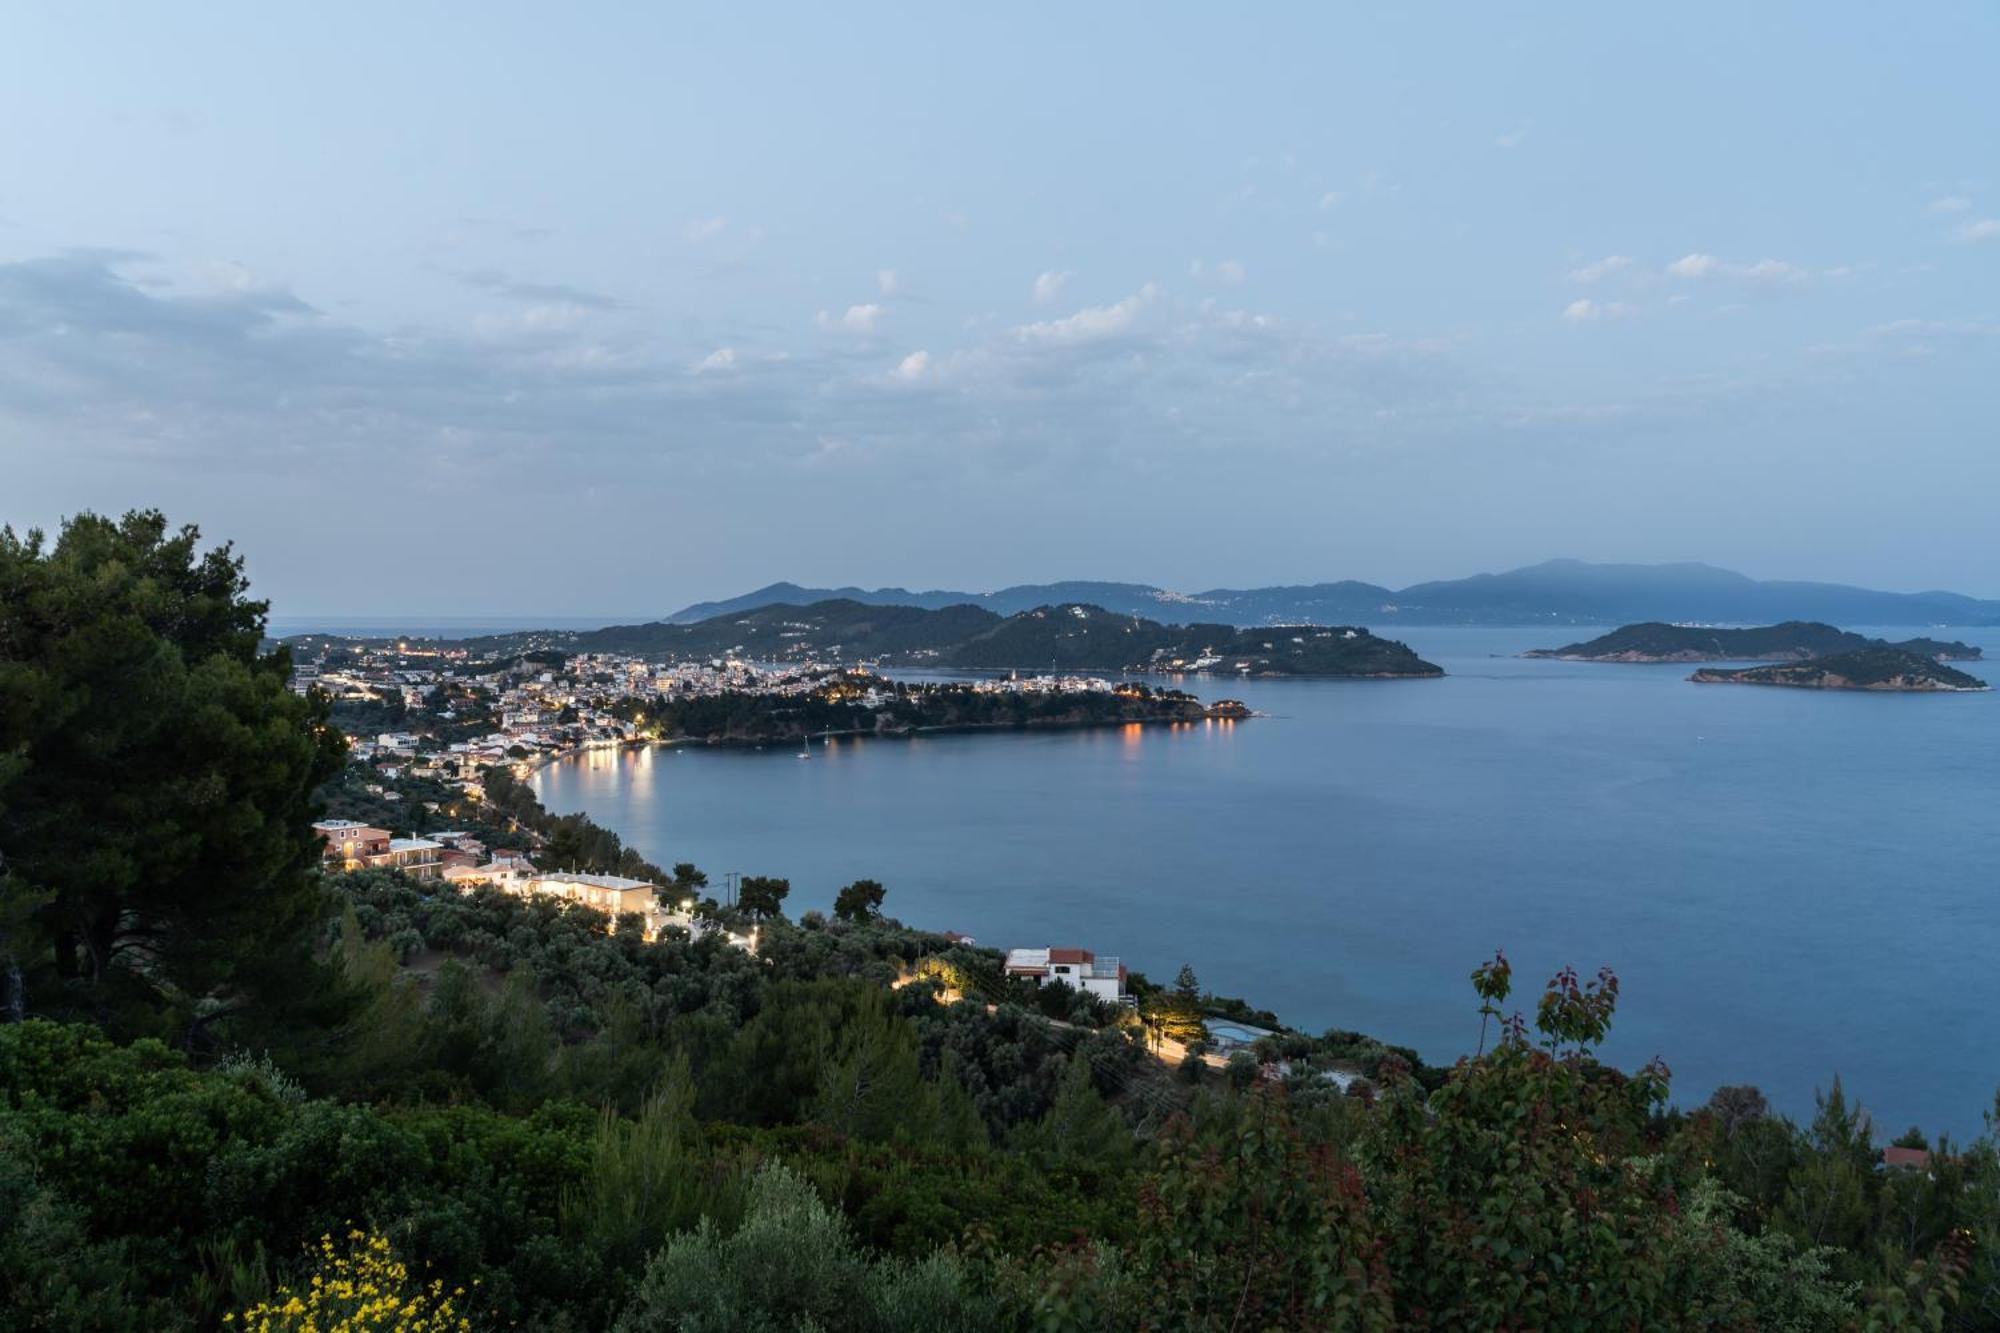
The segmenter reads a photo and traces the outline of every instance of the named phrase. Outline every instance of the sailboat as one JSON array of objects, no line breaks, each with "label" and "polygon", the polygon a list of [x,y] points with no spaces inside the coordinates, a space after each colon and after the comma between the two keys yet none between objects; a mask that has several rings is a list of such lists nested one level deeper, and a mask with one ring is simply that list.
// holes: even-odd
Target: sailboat
[{"label": "sailboat", "polygon": [[810,759],[812,756],[810,746],[810,735],[808,734],[802,740],[802,750],[798,753],[797,758],[802,759]]}]

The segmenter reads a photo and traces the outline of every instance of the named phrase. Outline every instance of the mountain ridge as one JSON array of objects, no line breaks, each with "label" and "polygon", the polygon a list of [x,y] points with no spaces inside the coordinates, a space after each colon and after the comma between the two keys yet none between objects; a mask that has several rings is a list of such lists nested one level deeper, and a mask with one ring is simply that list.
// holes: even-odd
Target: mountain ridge
[{"label": "mountain ridge", "polygon": [[1764,580],[1699,562],[1640,564],[1555,559],[1513,570],[1417,583],[1398,590],[1353,579],[1184,593],[1139,583],[1082,580],[1015,585],[989,592],[848,587],[828,589],[779,582],[734,598],[692,604],[666,618],[668,623],[685,624],[776,604],[805,605],[836,598],[872,605],[973,606],[1006,616],[1048,605],[1091,604],[1119,614],[1207,621],[1244,627],[1292,624],[1463,625],[1624,624],[1647,621],[1767,624],[1791,620],[1870,625],[2000,625],[2000,601],[1944,590],[1891,592],[1820,581]]}]

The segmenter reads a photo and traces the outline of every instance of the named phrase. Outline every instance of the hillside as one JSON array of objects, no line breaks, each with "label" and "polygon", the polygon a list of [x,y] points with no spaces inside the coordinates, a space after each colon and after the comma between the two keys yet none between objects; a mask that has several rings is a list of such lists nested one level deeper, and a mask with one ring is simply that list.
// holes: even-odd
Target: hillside
[{"label": "hillside", "polygon": [[1790,620],[1879,625],[2000,625],[2000,601],[1941,591],[1895,593],[1829,583],[1759,580],[1701,563],[1648,565],[1555,560],[1504,572],[1420,583],[1399,589],[1355,581],[1181,592],[1135,583],[1073,582],[1015,586],[989,593],[844,588],[814,589],[781,583],[728,601],[695,604],[670,617],[680,624],[777,603],[805,604],[829,598],[934,608],[966,603],[1006,616],[1043,605],[1084,602],[1121,614],[1171,621],[1196,620],[1240,626],[1345,623],[1426,625],[1621,624],[1645,621],[1767,624]]},{"label": "hillside", "polygon": [[624,653],[683,659],[701,659],[730,656],[766,661],[820,658],[870,659],[913,653],[960,640],[1001,621],[993,612],[962,604],[936,609],[908,606],[873,605],[847,599],[834,599],[805,605],[783,604],[724,614],[694,624],[650,623],[563,634],[511,635],[467,642],[472,649],[526,647],[550,640],[571,651]]},{"label": "hillside", "polygon": [[1012,617],[939,654],[940,663],[961,667],[1087,670],[1202,670],[1253,675],[1422,677],[1443,675],[1442,670],[1418,657],[1404,645],[1377,637],[1360,627],[1293,626],[1249,631],[1219,624],[1169,625],[1084,604],[1040,608]]},{"label": "hillside", "polygon": [[[471,652],[611,652],[693,661],[727,656],[769,662],[816,660],[876,661],[891,665],[1076,671],[1199,670],[1255,675],[1376,676],[1435,676],[1444,674],[1400,643],[1380,638],[1357,626],[1299,625],[1246,630],[1223,624],[1171,625],[1078,602],[1039,607],[1003,617],[979,607],[956,605],[934,609],[837,599],[805,605],[775,605],[683,625],[662,622],[580,631],[546,631],[462,640]],[[341,642],[326,636],[301,636],[288,642],[318,651]]]},{"label": "hillside", "polygon": [[1802,662],[1741,669],[1705,668],[1694,673],[1689,679],[1698,683],[1732,683],[1799,688],[1909,692],[1974,692],[1990,688],[1983,680],[1918,654],[1887,647],[1865,649]]},{"label": "hillside", "polygon": [[1982,650],[1962,642],[1920,638],[1892,644],[1817,622],[1791,621],[1776,625],[1740,628],[1677,625],[1654,622],[1626,625],[1598,638],[1553,649],[1536,649],[1523,653],[1523,657],[1583,661],[1639,663],[1721,661],[1798,661],[1873,648],[1893,648],[1938,660],[1979,660]]}]

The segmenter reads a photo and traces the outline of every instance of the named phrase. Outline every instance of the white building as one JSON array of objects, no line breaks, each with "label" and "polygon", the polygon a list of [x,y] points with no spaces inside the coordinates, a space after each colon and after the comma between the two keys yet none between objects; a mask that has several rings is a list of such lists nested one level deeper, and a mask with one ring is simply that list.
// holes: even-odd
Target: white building
[{"label": "white building", "polygon": [[1098,958],[1091,951],[1077,948],[1010,949],[1005,964],[1005,974],[1032,980],[1039,985],[1057,980],[1111,1003],[1128,1003],[1126,991],[1127,971],[1117,957]]}]

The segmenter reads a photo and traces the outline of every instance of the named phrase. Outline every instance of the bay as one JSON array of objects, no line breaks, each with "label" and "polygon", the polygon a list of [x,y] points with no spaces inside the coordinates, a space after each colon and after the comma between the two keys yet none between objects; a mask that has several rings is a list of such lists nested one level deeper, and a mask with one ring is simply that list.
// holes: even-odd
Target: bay
[{"label": "bay", "polygon": [[[1437,681],[1190,681],[1203,697],[1240,697],[1267,717],[1175,727],[838,741],[800,762],[791,751],[679,748],[591,754],[541,771],[535,789],[553,811],[585,810],[654,859],[791,879],[790,912],[829,907],[838,886],[861,876],[884,881],[892,916],[998,946],[1080,944],[1163,980],[1189,962],[1214,992],[1241,995],[1302,1029],[1358,1029],[1447,1063],[1478,1039],[1469,971],[1501,947],[1515,964],[1515,1003],[1531,1016],[1541,981],[1563,965],[1614,968],[1623,988],[1607,1056],[1630,1067],[1658,1054],[1674,1071],[1675,1102],[1696,1105],[1720,1084],[1757,1083],[1781,1110],[1803,1116],[1836,1072],[1884,1130],[1978,1131],[2000,1073],[2000,693],[1935,697],[1688,684],[1689,667],[1523,661],[1520,650],[1591,636],[1571,630],[1411,629],[1405,640],[1450,673]],[[1949,632],[2000,657],[2000,629]],[[1959,665],[2000,680],[2000,661]]]}]

